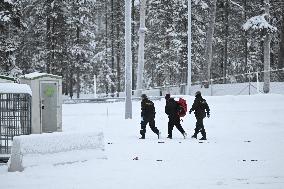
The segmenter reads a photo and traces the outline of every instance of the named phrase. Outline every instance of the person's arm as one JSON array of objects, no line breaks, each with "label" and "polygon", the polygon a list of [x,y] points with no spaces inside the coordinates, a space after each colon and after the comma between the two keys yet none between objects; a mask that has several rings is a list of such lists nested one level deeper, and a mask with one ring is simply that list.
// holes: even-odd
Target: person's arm
[{"label": "person's arm", "polygon": [[153,104],[153,109],[154,115],[153,115],[155,119],[155,115],[156,113],[154,103]]},{"label": "person's arm", "polygon": [[144,104],[142,100],[141,105],[141,117],[143,118],[145,114],[146,107],[145,106],[145,102]]},{"label": "person's arm", "polygon": [[210,109],[208,104],[205,100],[205,107],[208,119],[210,116]]},{"label": "person's arm", "polygon": [[190,115],[191,113],[191,112],[196,110],[197,106],[197,100],[195,99],[193,104],[189,112]]},{"label": "person's arm", "polygon": [[168,116],[169,114],[169,108],[168,104],[166,104],[165,108],[165,112]]}]

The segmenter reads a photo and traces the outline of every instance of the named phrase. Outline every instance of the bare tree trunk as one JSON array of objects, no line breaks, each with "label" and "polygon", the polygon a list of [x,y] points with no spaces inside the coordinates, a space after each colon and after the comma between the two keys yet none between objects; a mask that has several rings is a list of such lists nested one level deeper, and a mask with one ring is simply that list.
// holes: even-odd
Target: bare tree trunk
[{"label": "bare tree trunk", "polygon": [[139,97],[141,96],[143,88],[143,80],[144,62],[144,50],[145,34],[146,30],[145,23],[146,0],[141,0],[140,3],[140,20],[139,37],[139,41],[138,58],[138,62],[137,81],[137,94],[135,94]]},{"label": "bare tree trunk", "polygon": [[[78,53],[77,57],[77,61],[76,72],[76,86],[77,98],[81,97],[80,96],[80,57]],[[79,43],[80,29],[78,25],[76,28],[76,33],[77,43],[79,46]]]},{"label": "bare tree trunk", "polygon": [[119,15],[120,11],[120,1],[117,1],[117,5],[116,9],[117,13],[116,28],[116,32],[117,48],[116,56],[117,66],[117,91],[120,92],[121,92],[121,75],[120,60],[121,52],[120,50],[121,46],[120,41],[120,13]]},{"label": "bare tree trunk", "polygon": [[[264,79],[263,92],[265,93],[269,93],[270,89],[270,51],[271,35],[267,32],[265,37],[264,40]],[[265,0],[265,12],[267,16],[266,16],[268,23],[270,19],[268,18],[270,17],[269,12],[269,0]]]},{"label": "bare tree trunk", "polygon": [[226,0],[225,5],[225,32],[224,30],[225,34],[224,49],[224,53],[223,70],[223,82],[225,85],[226,81],[227,72],[228,56],[228,44],[229,28],[229,2],[230,1]]},{"label": "bare tree trunk", "polygon": [[77,94],[77,98],[80,98],[80,82],[81,84],[80,75],[80,67],[78,66],[76,70],[76,79],[77,77],[76,84],[76,88],[77,90],[76,89]]},{"label": "bare tree trunk", "polygon": [[51,59],[50,55],[51,45],[51,15],[50,17],[51,13],[51,4],[50,0],[48,0],[47,2],[47,6],[46,13],[47,11],[46,26],[46,48],[47,54],[46,67],[46,71],[47,73],[51,73]]},{"label": "bare tree trunk", "polygon": [[[247,72],[248,60],[249,53],[248,46],[248,38],[247,40],[248,36],[247,31],[245,31],[244,34],[244,57],[245,55],[244,59],[245,65],[244,64],[245,68],[244,72],[246,73]],[[247,0],[243,0],[244,6],[243,5],[244,9],[244,19],[246,22],[247,18]]]},{"label": "bare tree trunk", "polygon": [[[114,66],[115,68],[114,63],[114,4],[113,0],[111,0],[111,63],[112,73],[112,77],[111,77],[114,82]],[[114,93],[114,85],[111,86],[111,92],[113,96]]]},{"label": "bare tree trunk", "polygon": [[69,93],[72,100],[73,97],[73,88],[74,84],[73,80],[74,70],[75,69],[74,66],[71,66],[69,78],[69,86],[68,84],[69,88]]},{"label": "bare tree trunk", "polygon": [[55,19],[53,16],[52,20],[51,39],[51,60],[50,65],[51,63],[50,72],[50,73],[55,74],[54,72],[55,66],[55,34],[54,36],[55,32]]},{"label": "bare tree trunk", "polygon": [[[205,82],[205,87],[208,88],[209,86],[210,79],[211,75],[212,55],[213,37],[215,24],[216,8],[216,4],[217,0],[213,0],[212,5],[210,12],[210,19],[209,26],[207,32],[206,39],[206,43],[205,60],[205,68],[207,68],[208,69],[204,70],[204,73],[203,78],[204,76],[203,82]],[[207,63],[207,67],[206,65]]]},{"label": "bare tree trunk", "polygon": [[[135,52],[134,54],[135,50],[135,44],[136,43],[132,43],[132,90],[135,90]],[[133,7],[131,11],[131,16],[134,21],[135,15],[135,9],[134,4],[135,6],[135,0],[132,0],[132,7]],[[133,21],[132,23],[132,41],[134,42],[135,40],[135,26]]]},{"label": "bare tree trunk", "polygon": [[[108,62],[108,0],[105,0],[105,61],[106,67],[104,68],[107,68]],[[107,79],[105,79],[106,83],[105,84],[106,94],[110,93],[109,92],[109,83],[107,83]]]},{"label": "bare tree trunk", "polygon": [[[278,63],[278,67],[279,69],[283,69],[284,67],[284,5],[282,8],[282,20],[281,27],[280,42],[279,58],[278,61],[279,61]],[[284,81],[284,71],[281,71],[280,73],[280,77],[281,81]]]}]

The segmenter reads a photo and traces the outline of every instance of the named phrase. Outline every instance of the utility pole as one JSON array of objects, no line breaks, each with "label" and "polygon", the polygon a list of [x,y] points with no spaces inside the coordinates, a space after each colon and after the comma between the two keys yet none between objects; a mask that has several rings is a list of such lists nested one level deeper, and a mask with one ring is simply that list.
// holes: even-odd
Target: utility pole
[{"label": "utility pole", "polygon": [[[267,31],[266,35],[264,39],[264,79],[263,92],[265,93],[269,93],[270,89],[270,48],[271,38],[271,34]],[[268,24],[270,21],[269,7],[270,5],[269,0],[266,0],[264,1],[265,5],[265,12]]]},{"label": "utility pole", "polygon": [[187,89],[186,94],[189,95],[190,95],[191,91],[191,85],[192,81],[191,80],[191,0],[188,0],[188,66],[187,83]]},{"label": "utility pole", "polygon": [[125,103],[125,119],[132,119],[132,103],[131,99],[132,93],[132,61],[131,42],[131,0],[125,0],[125,96],[126,94]]},{"label": "utility pole", "polygon": [[144,45],[146,28],[145,25],[145,14],[146,4],[146,0],[141,0],[140,3],[140,20],[139,37],[139,41],[138,58],[138,62],[137,81],[137,92],[136,96],[139,97],[141,96],[143,88],[143,80],[144,62]]}]

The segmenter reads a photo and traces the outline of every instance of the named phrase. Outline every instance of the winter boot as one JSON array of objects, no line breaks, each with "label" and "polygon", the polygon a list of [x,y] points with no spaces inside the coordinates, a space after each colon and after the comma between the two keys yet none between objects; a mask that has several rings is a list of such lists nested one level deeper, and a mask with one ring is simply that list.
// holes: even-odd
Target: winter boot
[{"label": "winter boot", "polygon": [[187,133],[185,131],[183,134],[184,139],[186,139],[187,135]]},{"label": "winter boot", "polygon": [[145,136],[142,136],[138,139],[145,139]]},{"label": "winter boot", "polygon": [[202,134],[202,138],[199,140],[207,140],[206,136],[206,132],[204,131],[200,134]]},{"label": "winter boot", "polygon": [[197,134],[195,134],[190,137],[193,138],[197,139]]},{"label": "winter boot", "polygon": [[158,138],[159,140],[161,135],[161,134],[160,130],[157,134]]},{"label": "winter boot", "polygon": [[207,140],[206,135],[206,134],[205,132],[200,140]]},{"label": "winter boot", "polygon": [[141,136],[140,139],[145,139],[145,132],[146,134],[145,130],[142,130],[141,128],[140,132]]}]

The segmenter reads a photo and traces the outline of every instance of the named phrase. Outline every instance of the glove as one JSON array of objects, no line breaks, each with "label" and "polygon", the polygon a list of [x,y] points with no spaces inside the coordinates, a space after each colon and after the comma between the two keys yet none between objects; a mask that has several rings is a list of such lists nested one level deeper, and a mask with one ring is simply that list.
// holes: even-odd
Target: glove
[{"label": "glove", "polygon": [[210,118],[210,113],[207,113],[207,117]]}]

